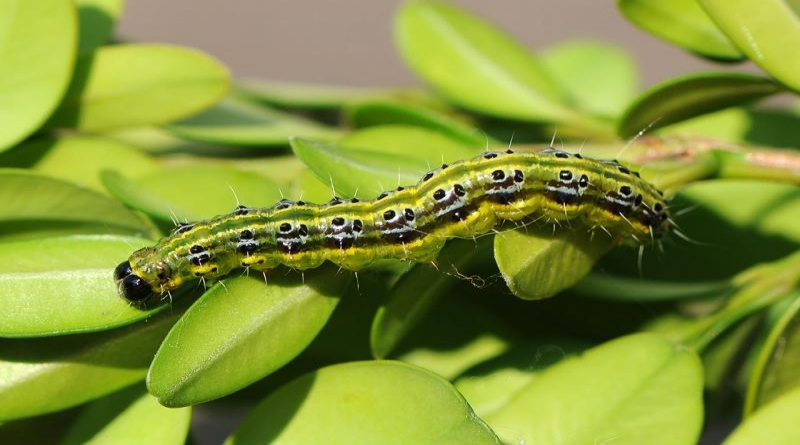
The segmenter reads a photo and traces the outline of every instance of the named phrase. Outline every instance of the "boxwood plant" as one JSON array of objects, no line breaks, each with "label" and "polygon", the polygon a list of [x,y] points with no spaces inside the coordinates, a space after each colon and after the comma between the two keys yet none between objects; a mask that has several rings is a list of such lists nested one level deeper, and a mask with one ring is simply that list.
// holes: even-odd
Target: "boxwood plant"
[{"label": "boxwood plant", "polygon": [[[362,443],[691,444],[705,437],[730,444],[800,442],[800,289],[800,154],[800,118],[794,105],[800,88],[800,24],[794,3],[780,0],[617,0],[618,11],[640,28],[699,56],[721,62],[719,70],[685,74],[639,92],[635,64],[623,49],[591,39],[531,49],[485,20],[458,7],[437,2],[409,1],[395,11],[394,38],[398,52],[426,88],[345,88],[236,78],[216,59],[187,47],[114,41],[112,31],[122,0],[5,0],[0,3],[0,403],[1,441],[183,443],[192,430],[192,405],[199,417],[237,426],[221,433],[229,443]],[[503,225],[492,236],[450,241],[433,265],[383,260],[356,274],[327,265],[304,272],[278,267],[266,277],[236,273],[221,282],[187,286],[158,304],[134,307],[118,296],[111,271],[135,249],[152,244],[179,223],[229,212],[237,203],[265,207],[284,197],[324,203],[334,194],[372,199],[378,191],[416,182],[431,166],[474,156],[488,149],[538,150],[552,143],[562,150],[634,166],[669,196],[677,230],[661,243],[641,250],[614,246],[577,228],[543,224]],[[744,73],[733,64],[750,60],[758,68]],[[755,102],[778,94],[784,98],[766,107]]]}]

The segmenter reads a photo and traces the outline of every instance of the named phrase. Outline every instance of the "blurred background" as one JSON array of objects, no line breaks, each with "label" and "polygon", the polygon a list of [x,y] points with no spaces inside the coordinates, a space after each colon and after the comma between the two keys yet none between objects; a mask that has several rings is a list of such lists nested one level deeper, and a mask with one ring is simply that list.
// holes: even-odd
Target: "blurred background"
[{"label": "blurred background", "polygon": [[[126,2],[126,8],[116,34],[125,39],[148,42],[166,42],[194,47],[212,54],[229,66],[237,78],[257,77],[275,80],[361,86],[400,85],[419,83],[398,57],[393,47],[392,30],[394,11],[402,0],[339,0],[335,1],[253,0],[137,0]],[[715,66],[639,30],[620,15],[613,0],[555,0],[543,1],[521,0],[460,0],[451,2],[479,14],[518,38],[534,51],[568,39],[592,38],[614,43],[631,52],[641,71],[643,88],[677,75]]]}]

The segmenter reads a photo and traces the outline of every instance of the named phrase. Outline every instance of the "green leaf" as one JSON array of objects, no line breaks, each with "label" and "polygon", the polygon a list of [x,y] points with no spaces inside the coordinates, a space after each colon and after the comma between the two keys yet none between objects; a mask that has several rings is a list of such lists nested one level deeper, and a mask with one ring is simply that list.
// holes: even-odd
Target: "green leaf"
[{"label": "green leaf", "polygon": [[229,75],[226,68],[208,55],[189,49],[164,45],[146,44],[133,44],[102,47],[95,52],[80,58],[76,66],[73,80],[63,101],[48,123],[51,128],[74,128],[86,131],[100,131],[129,126],[162,124],[189,116],[214,104],[226,93],[229,87]]},{"label": "green leaf", "polygon": [[236,81],[235,88],[236,93],[257,101],[276,106],[288,108],[311,109],[333,109],[342,107],[344,104],[357,97],[381,93],[383,91],[378,89],[323,85],[255,79],[245,79]]},{"label": "green leaf", "polygon": [[284,386],[262,401],[229,438],[225,444],[234,445],[271,443],[345,443],[430,444],[457,443],[480,444],[499,443],[497,438],[481,419],[476,416],[461,395],[447,382],[440,377],[426,370],[398,362],[384,361],[380,362],[355,362],[327,367],[301,377]]},{"label": "green leaf", "polygon": [[135,249],[148,245],[148,241],[136,238],[108,236],[79,236],[75,237],[51,238],[0,243],[0,305],[6,309],[0,312],[0,336],[9,337],[58,335],[69,333],[104,330],[132,323],[152,315],[152,311],[143,311],[132,307],[118,295],[113,278],[114,267],[126,259]]},{"label": "green leaf", "polygon": [[153,361],[147,380],[149,390],[165,406],[185,406],[218,398],[238,390],[260,379],[281,367],[303,351],[314,338],[329,318],[349,280],[347,276],[337,276],[333,265],[305,272],[303,277],[277,274],[266,282],[262,276],[229,278],[213,287],[196,302],[168,335]]},{"label": "green leaf", "polygon": [[747,143],[754,145],[781,147],[791,147],[800,146],[800,133],[793,130],[800,125],[800,114],[791,110],[767,109],[755,109],[736,107],[712,113],[703,115],[668,126],[660,130],[658,134],[675,134],[680,135],[699,134],[735,143]]},{"label": "green leaf", "polygon": [[[393,356],[399,360],[422,367],[439,375],[448,380],[452,380],[474,366],[505,352],[521,335],[516,326],[509,325],[506,319],[497,316],[475,301],[472,287],[463,284],[444,294],[445,298],[434,305],[416,327],[408,332],[407,338],[403,339]],[[482,297],[499,299],[508,298],[506,289],[495,289],[494,292],[483,293]]]},{"label": "green leaf", "polygon": [[617,0],[617,6],[625,17],[631,22],[650,33],[670,42],[709,58],[723,60],[736,61],[744,59],[744,55],[739,50],[717,26],[699,4],[696,0],[673,0],[669,1],[651,0]]},{"label": "green leaf", "polygon": [[703,372],[699,358],[691,351],[652,334],[637,334],[616,339],[588,351],[579,357],[564,359],[540,374],[521,390],[501,409],[484,418],[506,443],[584,444],[589,443],[642,444],[695,444],[699,436],[703,418],[702,388]]},{"label": "green leaf", "polygon": [[564,98],[560,89],[530,51],[503,31],[477,17],[442,3],[417,1],[404,4],[398,12],[395,27],[395,41],[399,52],[414,71],[450,100],[464,107],[483,113],[506,118],[556,122],[574,119],[574,113],[564,105]]},{"label": "green leaf", "polygon": [[84,233],[141,235],[146,233],[143,220],[116,201],[97,192],[66,182],[23,170],[11,169],[0,169],[0,200],[3,204],[0,208],[0,239],[49,236]]},{"label": "green leaf", "polygon": [[588,274],[596,261],[615,246],[612,240],[601,233],[593,238],[589,232],[570,230],[557,230],[545,227],[529,227],[521,229],[503,231],[495,236],[494,255],[503,277],[510,290],[518,297],[528,300],[548,298],[580,281]]},{"label": "green leaf", "polygon": [[22,144],[10,151],[0,155],[0,165],[31,169],[48,176],[79,184],[102,192],[106,190],[100,179],[100,172],[106,169],[120,168],[130,175],[140,175],[158,169],[158,163],[151,157],[132,147],[101,137],[76,136],[68,137],[40,139]]},{"label": "green leaf", "polygon": [[768,337],[761,347],[757,360],[750,375],[745,406],[745,415],[749,415],[760,408],[783,395],[800,387],[800,377],[797,372],[800,361],[800,309],[800,294],[795,293],[794,301],[777,322],[772,326]]},{"label": "green leaf", "polygon": [[181,445],[185,443],[188,433],[191,416],[191,408],[171,409],[162,406],[151,396],[145,392],[143,386],[137,384],[96,401],[87,406],[76,420],[61,443],[63,445],[127,443],[152,443]]},{"label": "green leaf", "polygon": [[323,183],[332,183],[338,194],[349,197],[357,195],[371,199],[379,193],[403,185],[416,184],[424,173],[432,166],[437,166],[441,163],[461,159],[479,153],[478,149],[471,149],[436,132],[416,127],[391,126],[369,128],[353,133],[336,144],[298,138],[292,139],[291,144],[295,153]]},{"label": "green leaf", "polygon": [[730,292],[733,288],[729,281],[684,282],[651,280],[600,273],[594,273],[577,283],[572,289],[574,293],[612,301],[623,301],[634,302],[684,300],[718,297]]},{"label": "green leaf", "polygon": [[213,107],[184,120],[168,125],[167,129],[179,137],[189,140],[217,144],[259,147],[286,147],[291,136],[298,136],[329,139],[337,136],[341,133],[334,128],[325,126],[314,121],[257,105],[232,97],[228,97]]},{"label": "green leaf", "polygon": [[577,40],[560,44],[549,48],[541,54],[541,61],[574,100],[577,108],[596,115],[612,117],[620,115],[630,101],[635,96],[639,79],[636,65],[629,53],[618,47],[610,44],[587,40]]},{"label": "green leaf", "polygon": [[365,150],[376,153],[400,156],[415,160],[422,166],[427,167],[434,166],[444,162],[448,163],[475,156],[485,149],[487,140],[482,138],[480,142],[476,140],[468,142],[434,130],[417,126],[401,125],[383,125],[358,130],[346,135],[337,142],[345,148],[349,147]]},{"label": "green leaf", "polygon": [[797,420],[800,415],[800,388],[795,388],[770,402],[759,409],[736,428],[730,436],[724,441],[724,445],[779,444],[791,445],[800,442],[800,428],[798,428]]},{"label": "green leaf", "polygon": [[567,357],[588,349],[589,345],[580,341],[561,339],[527,341],[517,344],[498,356],[472,367],[454,380],[454,385],[467,400],[481,418],[488,416],[513,402],[514,397],[550,366]]},{"label": "green leaf", "polygon": [[75,2],[78,9],[78,17],[80,34],[79,39],[79,53],[83,54],[91,52],[110,41],[115,23],[122,12],[124,0],[76,0]]},{"label": "green leaf", "polygon": [[189,166],[164,169],[130,180],[114,172],[105,172],[102,177],[104,183],[111,193],[127,205],[162,221],[194,221],[229,212],[240,203],[255,207],[265,207],[273,205],[281,197],[278,185],[258,174],[233,168],[208,165],[209,166]]},{"label": "green leaf", "polygon": [[444,248],[436,260],[436,267],[426,264],[416,264],[395,283],[392,287],[386,300],[376,314],[371,328],[370,341],[373,357],[386,358],[428,312],[457,282],[451,274],[462,274],[475,260],[489,257],[490,237],[483,237],[475,241],[469,240],[452,240]]},{"label": "green leaf", "polygon": [[344,110],[348,121],[360,127],[396,124],[424,127],[441,133],[468,146],[479,146],[494,145],[498,143],[491,139],[484,133],[475,128],[442,113],[419,105],[385,98],[373,98],[352,102]]},{"label": "green leaf", "polygon": [[143,379],[148,365],[167,331],[183,311],[176,308],[149,319],[146,323],[101,333],[73,335],[42,339],[0,339],[0,367],[3,371],[0,377],[0,420],[5,420],[32,416],[57,411],[83,403],[113,392]]},{"label": "green leaf", "polygon": [[765,78],[751,74],[722,72],[705,72],[674,78],[656,86],[641,95],[625,112],[619,123],[618,132],[621,137],[629,138],[643,131],[666,126],[670,124],[730,107],[745,104],[780,92],[784,89],[779,85]]},{"label": "green leaf", "polygon": [[800,91],[800,60],[795,57],[787,57],[787,50],[795,47],[800,40],[800,20],[796,12],[785,0],[698,0],[698,3],[702,6],[718,27],[751,60],[776,79],[795,91]]},{"label": "green leaf", "polygon": [[17,0],[7,0],[0,3],[0,98],[0,151],[12,146],[32,133],[41,126],[57,106],[69,83],[75,58],[75,49],[77,37],[76,11],[70,0],[43,0],[39,1]]}]

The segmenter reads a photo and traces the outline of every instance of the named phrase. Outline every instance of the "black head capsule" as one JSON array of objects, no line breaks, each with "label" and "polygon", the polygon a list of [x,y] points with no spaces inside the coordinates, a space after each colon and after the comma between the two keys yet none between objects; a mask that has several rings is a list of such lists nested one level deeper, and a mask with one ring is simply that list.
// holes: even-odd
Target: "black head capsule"
[{"label": "black head capsule", "polygon": [[132,273],[131,265],[129,261],[125,261],[116,267],[114,273],[114,277],[117,283],[120,294],[127,300],[134,303],[140,303],[147,299],[153,295],[153,289],[145,280]]}]

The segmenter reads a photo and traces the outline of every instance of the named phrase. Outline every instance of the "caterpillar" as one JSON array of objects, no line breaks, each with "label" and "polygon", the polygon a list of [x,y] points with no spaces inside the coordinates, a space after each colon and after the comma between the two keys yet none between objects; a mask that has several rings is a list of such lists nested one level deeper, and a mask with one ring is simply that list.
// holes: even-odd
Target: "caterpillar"
[{"label": "caterpillar", "polygon": [[383,192],[374,201],[335,198],[322,205],[284,199],[270,208],[252,208],[240,205],[231,213],[193,223],[179,224],[172,233],[153,246],[138,250],[113,270],[119,294],[131,303],[142,302],[155,295],[164,295],[191,280],[216,280],[239,268],[267,271],[281,265],[301,270],[317,267],[328,260],[347,270],[360,270],[378,259],[390,258],[416,262],[433,261],[448,238],[472,237],[491,231],[500,221],[530,218],[551,222],[577,224],[589,230],[602,229],[616,239],[644,245],[660,238],[670,231],[671,221],[666,201],[658,189],[618,162],[589,159],[549,147],[538,152],[490,151],[473,158],[444,165],[425,174],[416,185]]}]

